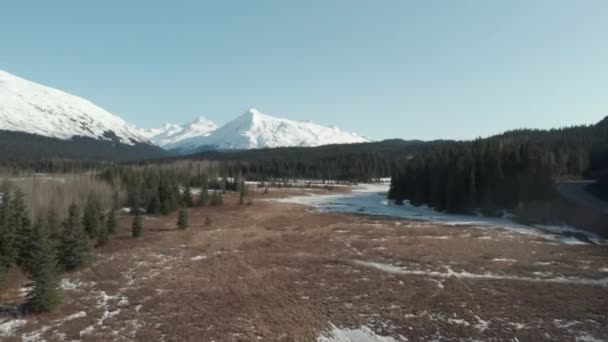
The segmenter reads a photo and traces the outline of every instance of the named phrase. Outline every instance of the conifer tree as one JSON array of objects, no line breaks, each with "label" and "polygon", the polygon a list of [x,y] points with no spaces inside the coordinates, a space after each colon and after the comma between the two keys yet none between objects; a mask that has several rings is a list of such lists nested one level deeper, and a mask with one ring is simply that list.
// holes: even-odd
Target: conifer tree
[{"label": "conifer tree", "polygon": [[33,243],[34,231],[30,221],[28,211],[24,202],[24,194],[20,190],[16,190],[14,199],[11,202],[11,216],[8,223],[15,232],[15,247],[17,260],[17,264],[23,267],[27,271],[29,272],[30,258],[33,248]]},{"label": "conifer tree", "polygon": [[114,208],[109,211],[109,212],[106,218],[106,228],[109,234],[113,234],[116,233],[118,227],[117,214],[115,209]]},{"label": "conifer tree", "polygon": [[206,174],[202,175],[201,186],[201,192],[199,196],[198,203],[199,206],[204,206],[208,204],[209,200],[209,182],[208,177]]},{"label": "conifer tree", "polygon": [[190,186],[189,185],[185,187],[182,196],[182,202],[184,206],[188,207],[192,207],[194,204],[193,200]]},{"label": "conifer tree", "polygon": [[170,203],[168,198],[162,198],[161,201],[160,210],[162,214],[166,216],[167,215],[170,213],[171,209]]},{"label": "conifer tree", "polygon": [[68,216],[63,224],[63,230],[60,237],[58,249],[58,258],[59,264],[64,270],[69,271],[82,267],[89,263],[91,259],[91,252],[88,237],[81,224],[82,220],[80,215],[80,211],[76,204],[72,204],[69,209]]},{"label": "conifer tree", "polygon": [[133,238],[137,238],[141,236],[143,232],[143,219],[139,210],[137,210],[136,209],[134,218],[132,224],[132,236]]},{"label": "conifer tree", "polygon": [[26,299],[27,308],[33,312],[47,312],[53,310],[61,301],[60,288],[59,290],[60,277],[58,265],[54,247],[48,230],[48,226],[40,216],[34,227],[33,241],[32,239],[33,247],[31,256],[30,277],[32,282],[28,293]]},{"label": "conifer tree", "polygon": [[14,226],[10,224],[12,216],[11,194],[8,187],[3,187],[0,205],[0,263],[8,268],[16,261],[16,238]]},{"label": "conifer tree", "polygon": [[88,198],[87,203],[84,210],[83,219],[83,225],[84,229],[87,233],[91,239],[96,239],[100,230],[102,226],[101,213],[101,205],[96,195],[90,194]]},{"label": "conifer tree", "polygon": [[186,208],[181,208],[178,215],[177,221],[177,225],[179,229],[186,229],[189,225],[189,223],[188,212]]},{"label": "conifer tree", "polygon": [[147,208],[147,212],[150,214],[155,214],[161,211],[161,204],[159,198],[157,194],[155,194],[150,200],[150,201]]},{"label": "conifer tree", "polygon": [[61,234],[61,227],[57,213],[54,208],[50,207],[46,212],[46,218],[45,222],[46,224],[52,240],[54,244],[55,243],[57,242]]}]

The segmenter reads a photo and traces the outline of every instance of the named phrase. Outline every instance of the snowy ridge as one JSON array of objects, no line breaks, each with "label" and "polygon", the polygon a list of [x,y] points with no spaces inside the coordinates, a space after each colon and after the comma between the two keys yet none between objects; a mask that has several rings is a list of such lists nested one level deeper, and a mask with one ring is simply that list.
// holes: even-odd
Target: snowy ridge
[{"label": "snowy ridge", "polygon": [[147,139],[140,134],[137,128],[105,110],[82,98],[17,77],[4,71],[0,70],[0,130],[5,130],[23,132],[61,139],[69,139],[75,136],[80,136],[112,141],[112,131],[121,143],[131,145],[138,143],[147,143]]},{"label": "snowy ridge", "polygon": [[189,123],[181,125],[171,124],[167,123],[158,129],[141,130],[140,133],[154,143],[160,146],[164,146],[174,144],[185,139],[201,137],[204,137],[208,135],[218,127],[215,123],[201,116],[197,119]]},{"label": "snowy ridge", "polygon": [[185,139],[161,146],[167,149],[178,149],[183,153],[194,152],[199,148],[205,146],[211,146],[218,149],[243,149],[266,148],[297,146],[304,146],[308,147],[332,144],[339,144],[368,142],[369,140],[353,133],[344,132],[336,127],[328,127],[309,122],[305,122],[279,118],[264,114],[255,109],[251,109],[240,116],[208,134]]}]

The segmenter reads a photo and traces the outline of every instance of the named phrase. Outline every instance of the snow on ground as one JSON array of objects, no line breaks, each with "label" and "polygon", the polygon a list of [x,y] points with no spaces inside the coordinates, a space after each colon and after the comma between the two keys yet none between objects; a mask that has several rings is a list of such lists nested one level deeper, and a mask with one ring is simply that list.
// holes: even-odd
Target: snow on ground
[{"label": "snow on ground", "polygon": [[594,234],[566,226],[539,225],[533,226],[518,223],[509,217],[491,217],[442,213],[425,206],[417,207],[409,204],[395,205],[386,199],[386,193],[390,185],[380,183],[376,184],[363,184],[353,187],[353,193],[330,194],[330,195],[307,194],[269,200],[280,202],[299,204],[311,206],[319,211],[354,213],[412,219],[432,222],[452,226],[466,225],[478,228],[501,228],[520,233],[540,237],[550,241],[559,242],[565,244],[584,244],[590,241],[597,244],[606,244],[605,240]]},{"label": "snow on ground", "polygon": [[14,320],[7,320],[0,322],[0,337],[8,337],[13,335],[16,330],[26,325],[26,320],[18,319]]},{"label": "snow on ground", "polygon": [[332,324],[331,325],[331,329],[317,338],[317,342],[388,342],[407,341],[407,338],[402,337],[398,340],[392,337],[376,335],[369,327],[363,326],[355,329],[347,328],[339,328]]},{"label": "snow on ground", "polygon": [[452,270],[450,266],[443,266],[446,271],[444,272],[428,270],[415,270],[390,264],[356,260],[353,262],[358,265],[377,269],[385,272],[394,274],[413,275],[426,276],[436,278],[449,278],[454,277],[458,278],[471,279],[502,280],[508,280],[534,282],[570,284],[608,287],[608,277],[598,279],[574,277],[550,277],[552,274],[540,274],[536,277],[530,277],[509,275],[495,274],[487,272],[482,274],[472,273],[465,271],[457,272]]}]

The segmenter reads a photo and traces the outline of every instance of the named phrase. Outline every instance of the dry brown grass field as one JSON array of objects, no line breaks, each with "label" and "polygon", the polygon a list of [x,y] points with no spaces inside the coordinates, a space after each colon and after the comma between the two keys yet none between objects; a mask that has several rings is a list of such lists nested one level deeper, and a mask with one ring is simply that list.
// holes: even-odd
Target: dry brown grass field
[{"label": "dry brown grass field", "polygon": [[[228,195],[223,207],[190,209],[191,226],[185,230],[175,229],[176,216],[145,216],[145,233],[138,241],[130,238],[131,216],[121,216],[121,229],[108,246],[96,251],[96,260],[91,267],[63,276],[64,304],[55,312],[38,316],[19,317],[17,309],[23,298],[25,279],[13,271],[8,287],[0,297],[0,341],[351,341],[470,341],[599,341],[608,339],[608,253],[604,245],[562,245],[536,237],[503,230],[440,226],[432,223],[346,214],[312,212],[305,206],[264,201],[262,197],[285,196],[288,192],[271,191],[269,195],[255,192],[252,205],[239,206],[237,195]],[[212,224],[205,225],[207,216]]]}]

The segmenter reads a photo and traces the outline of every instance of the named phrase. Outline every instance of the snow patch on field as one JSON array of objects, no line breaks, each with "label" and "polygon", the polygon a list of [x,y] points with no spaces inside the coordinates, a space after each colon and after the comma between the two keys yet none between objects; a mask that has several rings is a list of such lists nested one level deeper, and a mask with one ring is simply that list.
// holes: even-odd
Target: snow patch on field
[{"label": "snow patch on field", "polygon": [[207,259],[207,256],[205,255],[198,255],[200,256],[196,256],[189,259],[192,261],[198,261],[202,260]]},{"label": "snow patch on field", "polygon": [[407,341],[407,338],[402,337],[398,340],[389,336],[379,336],[368,327],[364,326],[355,329],[347,328],[339,328],[333,324],[330,324],[331,329],[317,338],[316,342],[388,342]]},{"label": "snow patch on field", "polygon": [[517,260],[508,258],[495,258],[491,261],[498,262],[513,263],[517,262]]},{"label": "snow patch on field", "polygon": [[13,336],[16,330],[20,329],[21,328],[26,325],[27,321],[25,320],[19,319],[15,319],[17,320],[6,320],[0,323],[0,337],[8,337]]},{"label": "snow patch on field", "polygon": [[363,266],[378,269],[388,273],[396,274],[426,276],[436,278],[447,278],[454,277],[464,279],[506,280],[566,284],[586,285],[608,287],[608,277],[597,279],[574,277],[560,277],[552,278],[530,277],[509,275],[505,275],[489,273],[478,274],[465,271],[459,272],[453,271],[450,266],[444,266],[446,272],[433,271],[429,270],[413,270],[389,264],[356,260],[354,263]]}]

